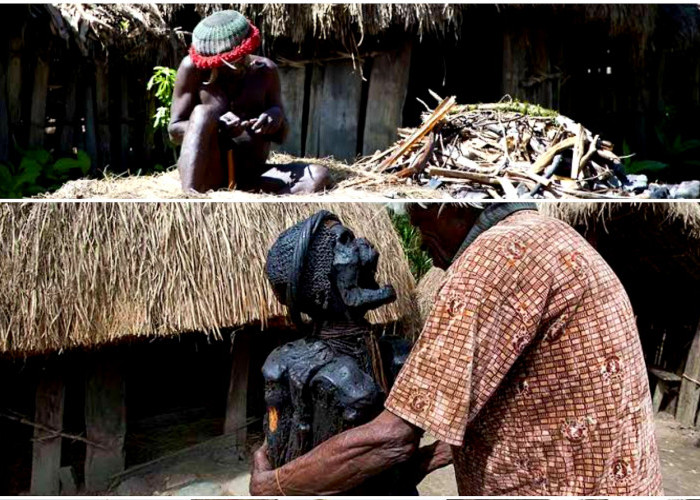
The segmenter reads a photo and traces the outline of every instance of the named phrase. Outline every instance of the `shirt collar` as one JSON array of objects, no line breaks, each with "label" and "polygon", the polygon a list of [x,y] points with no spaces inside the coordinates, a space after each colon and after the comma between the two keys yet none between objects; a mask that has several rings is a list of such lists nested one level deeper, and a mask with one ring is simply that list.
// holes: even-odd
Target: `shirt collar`
[{"label": "shirt collar", "polygon": [[472,227],[453,260],[453,263],[461,256],[468,246],[472,244],[481,234],[494,226],[510,215],[518,211],[525,210],[537,210],[536,204],[529,202],[511,202],[509,203],[492,203],[482,212]]}]

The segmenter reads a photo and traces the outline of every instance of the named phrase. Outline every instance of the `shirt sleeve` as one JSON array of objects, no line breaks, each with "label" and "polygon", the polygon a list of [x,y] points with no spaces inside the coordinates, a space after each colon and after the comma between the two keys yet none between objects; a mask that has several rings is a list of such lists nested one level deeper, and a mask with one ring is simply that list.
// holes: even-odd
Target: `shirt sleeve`
[{"label": "shirt sleeve", "polygon": [[462,446],[467,425],[490,398],[523,351],[535,336],[539,320],[536,316],[541,299],[548,294],[546,282],[539,290],[522,286],[522,271],[501,246],[488,243],[464,255],[452,266],[424,328],[405,365],[399,374],[384,406],[389,411],[451,445]]}]

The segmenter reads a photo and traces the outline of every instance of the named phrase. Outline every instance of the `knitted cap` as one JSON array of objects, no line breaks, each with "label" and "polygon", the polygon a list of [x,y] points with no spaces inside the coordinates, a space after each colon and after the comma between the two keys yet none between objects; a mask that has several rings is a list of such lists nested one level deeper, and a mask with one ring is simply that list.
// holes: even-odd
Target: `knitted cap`
[{"label": "knitted cap", "polygon": [[252,53],[260,46],[260,39],[259,30],[240,13],[233,10],[225,10],[214,13],[202,20],[195,28],[193,32],[192,44],[190,48],[190,56],[195,66],[201,69],[209,69],[222,66],[226,62],[232,63],[244,56]]}]

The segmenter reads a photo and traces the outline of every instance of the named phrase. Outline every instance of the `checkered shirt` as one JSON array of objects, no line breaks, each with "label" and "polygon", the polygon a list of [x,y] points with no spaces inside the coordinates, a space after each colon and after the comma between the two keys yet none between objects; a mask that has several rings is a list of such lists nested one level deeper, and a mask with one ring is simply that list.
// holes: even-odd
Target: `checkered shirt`
[{"label": "checkered shirt", "polygon": [[579,495],[663,495],[647,374],[632,307],[621,283],[600,255],[566,223],[527,210],[516,212],[481,234],[451,266],[423,331],[386,401],[387,410],[453,446],[456,474],[460,495]]}]

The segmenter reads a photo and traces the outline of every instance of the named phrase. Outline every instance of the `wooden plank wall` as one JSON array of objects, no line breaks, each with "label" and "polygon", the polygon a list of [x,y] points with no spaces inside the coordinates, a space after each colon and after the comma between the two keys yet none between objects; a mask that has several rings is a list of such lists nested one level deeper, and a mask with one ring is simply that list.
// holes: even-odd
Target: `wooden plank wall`
[{"label": "wooden plank wall", "polygon": [[0,59],[0,162],[7,161],[9,152],[9,120],[8,109],[5,96],[7,95],[7,75],[5,62]]},{"label": "wooden plank wall", "polygon": [[87,439],[100,445],[100,447],[87,445],[85,464],[85,487],[88,492],[101,492],[107,490],[112,476],[124,470],[125,464],[124,446],[126,435],[126,418],[125,387],[122,366],[117,359],[95,353],[86,369],[85,408],[85,423]]},{"label": "wooden plank wall", "polygon": [[384,53],[374,58],[370,76],[365,124],[363,136],[363,155],[370,155],[378,150],[382,150],[397,140],[397,129],[402,126],[403,118],[403,109],[408,88],[411,56],[411,46],[408,42],[400,50]]},{"label": "wooden plank wall", "polygon": [[303,135],[302,131],[303,123],[305,89],[306,71],[305,67],[284,66],[279,68],[280,81],[281,85],[282,100],[289,127],[289,133],[284,145],[275,148],[296,156],[301,156],[303,153]]},{"label": "wooden plank wall", "polygon": [[362,88],[362,80],[359,72],[354,69],[351,60],[328,61],[324,66],[314,65],[311,82],[309,121],[305,152],[306,156],[323,157],[332,155],[338,159],[351,161],[357,155],[357,144]]},{"label": "wooden plank wall", "polygon": [[243,458],[245,454],[245,448],[247,433],[247,398],[250,367],[251,337],[251,331],[240,331],[235,334],[232,346],[233,355],[232,360],[231,376],[227,401],[224,429],[224,434],[231,434],[235,436],[234,443]]},{"label": "wooden plank wall", "polygon": [[696,425],[696,416],[700,399],[700,323],[699,323],[687,358],[681,383],[677,409],[676,418],[681,424],[692,427]]},{"label": "wooden plank wall", "polygon": [[[0,68],[0,88],[5,77],[6,110],[0,104],[0,133],[7,127],[0,145],[0,158],[6,158],[13,136],[19,145],[40,148],[57,146],[57,156],[70,153],[76,148],[84,149],[92,159],[93,172],[106,167],[113,171],[130,170],[134,172],[155,162],[172,161],[170,151],[154,151],[153,132],[147,126],[155,106],[152,96],[146,96],[144,77],[150,77],[149,68],[98,53],[87,59],[59,43],[40,50],[25,43],[22,37],[8,34],[6,39],[9,50],[5,65]],[[274,149],[297,156],[318,157],[330,156],[351,162],[360,154],[386,148],[396,140],[396,128],[401,126],[410,68],[411,46],[407,44],[399,49],[375,56],[363,81],[359,65],[354,67],[350,58],[279,67],[283,101],[290,128],[286,143]],[[71,71],[52,71],[51,60],[75,58],[75,69]],[[46,136],[47,118],[55,119],[55,137]],[[58,105],[47,99],[66,99]],[[47,117],[47,109],[51,114],[62,115]]]},{"label": "wooden plank wall", "polygon": [[[401,48],[374,56],[369,74],[364,75],[368,87],[366,99],[363,99],[363,82],[359,67],[354,67],[351,60],[333,60],[320,63],[308,63],[312,66],[309,77],[305,66],[280,66],[279,71],[284,105],[290,127],[290,132],[286,142],[274,149],[297,156],[316,157],[334,156],[335,158],[352,162],[358,154],[367,154],[389,146],[397,139],[396,129],[402,126],[404,105],[408,88],[411,54],[411,43],[406,43]],[[365,118],[361,124],[363,114]]]},{"label": "wooden plank wall", "polygon": [[50,68],[47,53],[38,53],[36,59],[34,72],[33,87],[31,98],[28,146],[33,147],[40,148],[44,146],[46,118],[46,101],[48,89],[48,83]]},{"label": "wooden plank wall", "polygon": [[12,132],[16,134],[20,126],[22,118],[22,108],[21,91],[23,87],[22,72],[22,56],[23,40],[19,37],[12,37],[9,43],[10,47],[8,67],[7,86],[7,99],[9,114],[9,123]]},{"label": "wooden plank wall", "polygon": [[63,424],[65,393],[65,387],[61,372],[50,366],[43,371],[36,391],[35,422],[44,428],[35,427],[34,438],[30,494],[36,496],[58,495],[60,491],[60,474],[62,438],[46,430],[51,429],[59,432],[63,430]]}]

